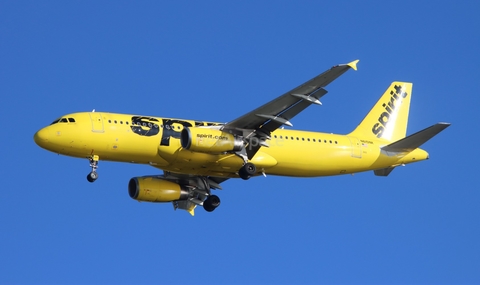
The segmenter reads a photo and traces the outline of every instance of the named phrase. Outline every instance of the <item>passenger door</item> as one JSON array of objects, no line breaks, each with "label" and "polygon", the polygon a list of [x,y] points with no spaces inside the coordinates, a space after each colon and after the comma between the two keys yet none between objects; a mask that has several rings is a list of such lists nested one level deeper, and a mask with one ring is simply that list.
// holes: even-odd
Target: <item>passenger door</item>
[{"label": "passenger door", "polygon": [[99,132],[103,133],[104,131],[104,127],[103,123],[102,114],[100,113],[94,112],[90,112],[92,113],[89,113],[91,119],[92,127],[92,132]]}]

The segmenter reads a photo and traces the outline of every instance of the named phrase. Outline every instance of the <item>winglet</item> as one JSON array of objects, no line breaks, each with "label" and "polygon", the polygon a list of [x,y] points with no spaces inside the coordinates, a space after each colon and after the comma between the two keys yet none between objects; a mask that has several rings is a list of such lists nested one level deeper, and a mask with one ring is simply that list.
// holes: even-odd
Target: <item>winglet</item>
[{"label": "winglet", "polygon": [[355,60],[347,64],[345,65],[347,65],[356,71],[357,70],[357,66],[356,66],[359,61],[360,60]]}]

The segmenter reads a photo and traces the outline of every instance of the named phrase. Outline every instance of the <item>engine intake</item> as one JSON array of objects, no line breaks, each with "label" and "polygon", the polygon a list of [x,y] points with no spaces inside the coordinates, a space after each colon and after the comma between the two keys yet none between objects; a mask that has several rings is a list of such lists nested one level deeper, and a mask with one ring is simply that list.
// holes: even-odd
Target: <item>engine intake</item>
[{"label": "engine intake", "polygon": [[189,150],[197,152],[214,153],[219,153],[233,151],[239,151],[243,148],[244,144],[242,139],[234,136],[233,134],[228,133],[218,130],[206,128],[202,128],[194,127],[192,128],[186,127],[182,130],[180,139],[182,147]]},{"label": "engine intake", "polygon": [[170,202],[180,200],[186,200],[189,193],[187,189],[178,184],[161,178],[149,176],[143,177],[135,177],[130,180],[128,186],[128,192],[130,197],[134,199],[139,201],[158,202]]}]

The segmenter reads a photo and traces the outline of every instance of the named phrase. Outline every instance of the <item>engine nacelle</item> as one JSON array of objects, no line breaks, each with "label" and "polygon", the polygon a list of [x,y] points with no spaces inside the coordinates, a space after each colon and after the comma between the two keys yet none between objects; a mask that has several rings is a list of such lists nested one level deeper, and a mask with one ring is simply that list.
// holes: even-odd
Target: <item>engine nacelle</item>
[{"label": "engine nacelle", "polygon": [[181,133],[181,139],[180,137],[182,148],[197,152],[214,153],[219,153],[233,151],[240,151],[244,146],[242,138],[238,138],[233,135],[229,133],[224,132],[220,130],[205,128],[194,127],[190,128],[185,126]]},{"label": "engine nacelle", "polygon": [[186,200],[189,193],[187,189],[178,184],[161,178],[149,176],[143,177],[136,177],[132,178],[129,182],[128,187],[129,196],[134,199],[139,201],[160,202],[170,202],[180,200]]}]

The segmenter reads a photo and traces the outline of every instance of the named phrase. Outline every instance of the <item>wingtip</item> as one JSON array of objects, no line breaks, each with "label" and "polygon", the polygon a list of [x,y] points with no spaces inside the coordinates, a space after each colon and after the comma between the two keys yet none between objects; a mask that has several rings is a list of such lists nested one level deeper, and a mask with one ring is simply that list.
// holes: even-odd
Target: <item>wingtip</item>
[{"label": "wingtip", "polygon": [[347,64],[345,65],[347,65],[356,71],[357,69],[357,63],[359,62],[358,58],[357,60],[355,60]]}]

